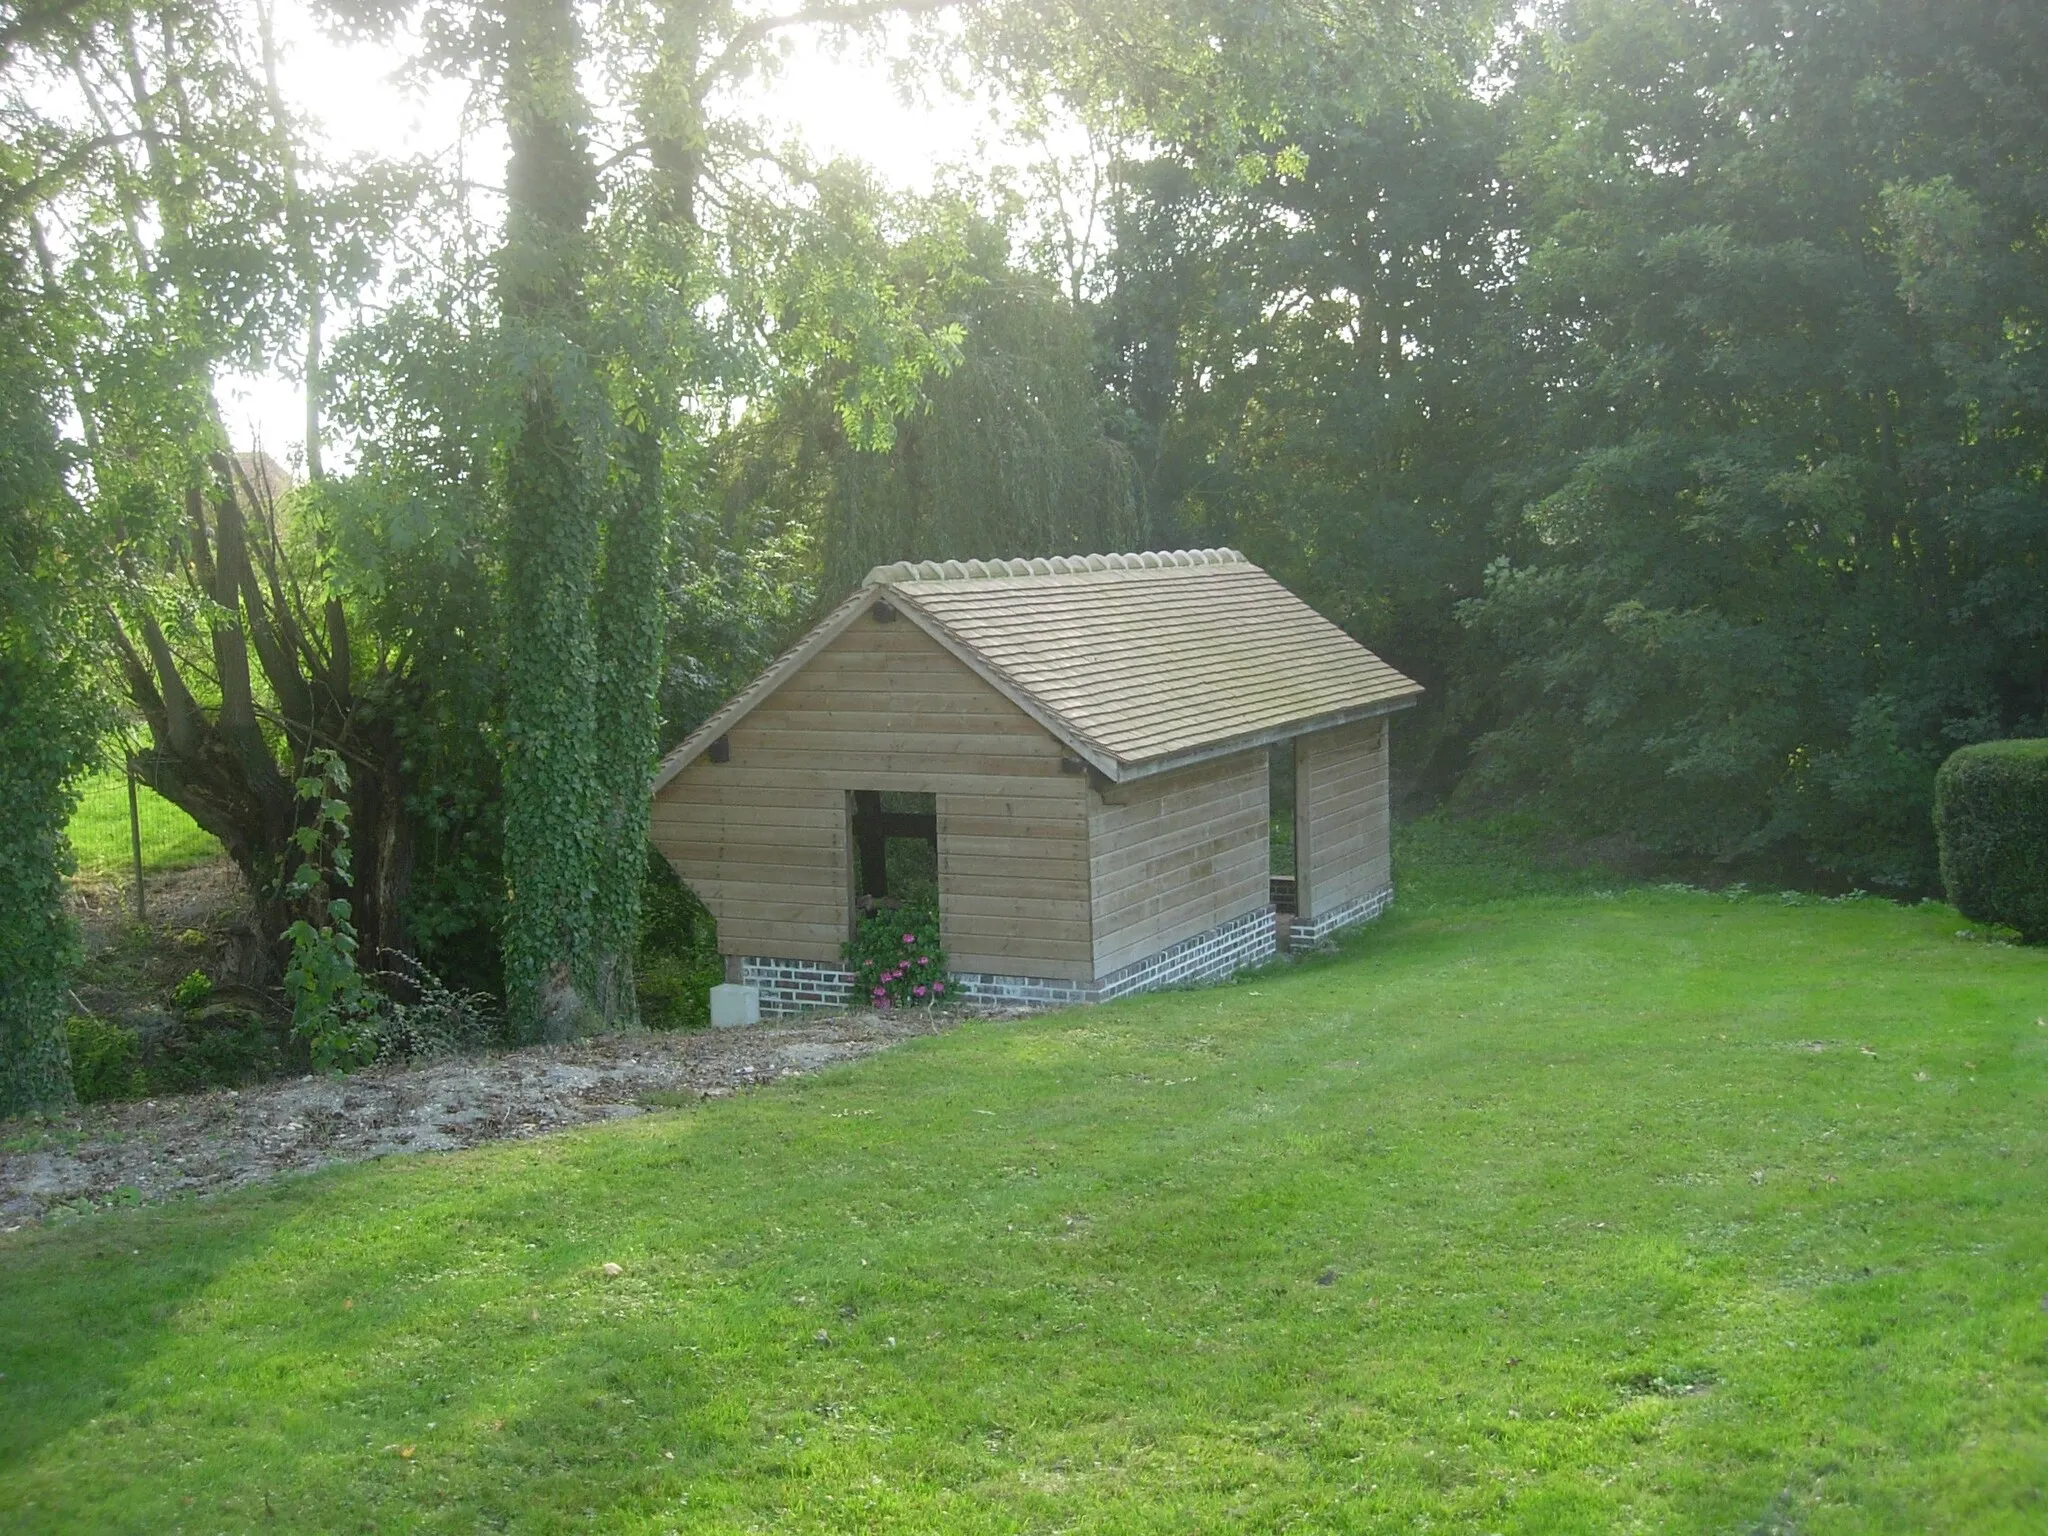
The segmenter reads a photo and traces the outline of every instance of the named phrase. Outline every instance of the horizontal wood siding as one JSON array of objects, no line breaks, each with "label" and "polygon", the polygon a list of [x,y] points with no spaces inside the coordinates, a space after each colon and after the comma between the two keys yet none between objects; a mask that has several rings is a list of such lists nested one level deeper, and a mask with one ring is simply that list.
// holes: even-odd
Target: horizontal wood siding
[{"label": "horizontal wood siding", "polygon": [[864,614],[730,731],[728,763],[699,758],[671,780],[654,803],[655,843],[717,916],[722,952],[835,962],[850,924],[851,890],[846,793],[856,788],[931,793],[938,797],[940,918],[950,963],[957,969],[1075,980],[1090,976],[1086,779],[1060,770],[1064,747],[908,621],[882,624]]},{"label": "horizontal wood siding", "polygon": [[1315,917],[1387,886],[1391,879],[1389,803],[1385,720],[1373,720],[1296,739],[1296,854],[1299,914],[1305,918]]},{"label": "horizontal wood siding", "polygon": [[1268,904],[1268,755],[1263,749],[1115,788],[1107,799],[1092,795],[1089,822],[1095,975],[1101,976]]}]

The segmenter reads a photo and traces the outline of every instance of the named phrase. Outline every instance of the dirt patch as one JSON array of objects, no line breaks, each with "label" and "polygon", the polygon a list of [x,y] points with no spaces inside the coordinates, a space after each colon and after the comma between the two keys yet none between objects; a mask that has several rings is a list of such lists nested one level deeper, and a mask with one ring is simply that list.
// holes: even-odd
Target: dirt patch
[{"label": "dirt patch", "polygon": [[[230,861],[221,858],[176,871],[148,876],[148,921],[139,923],[133,915],[132,884],[104,875],[80,874],[67,881],[66,905],[79,927],[83,960],[71,984],[75,1010],[146,1032],[160,1021],[172,987],[195,969],[219,983],[244,973],[259,943],[241,877]],[[254,996],[249,1000],[275,1011],[275,1003]]]},{"label": "dirt patch", "polygon": [[0,1122],[0,1231],[58,1212],[216,1192],[284,1173],[402,1153],[450,1150],[644,1113],[647,1108],[722,1097],[862,1057],[908,1038],[943,1032],[969,1017],[1019,1017],[1027,1010],[845,1012],[743,1029],[678,1033],[626,1033],[490,1056],[367,1070],[349,1077],[307,1077],[246,1088],[95,1107],[53,1120]]}]

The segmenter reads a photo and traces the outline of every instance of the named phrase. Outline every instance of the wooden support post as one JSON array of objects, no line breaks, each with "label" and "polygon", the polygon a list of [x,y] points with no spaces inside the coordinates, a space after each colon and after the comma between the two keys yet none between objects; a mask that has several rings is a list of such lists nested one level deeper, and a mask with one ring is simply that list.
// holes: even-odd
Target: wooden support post
[{"label": "wooden support post", "polygon": [[859,862],[859,888],[861,894],[875,898],[888,897],[886,865],[886,830],[879,791],[857,789],[854,793],[854,812],[853,827]]}]

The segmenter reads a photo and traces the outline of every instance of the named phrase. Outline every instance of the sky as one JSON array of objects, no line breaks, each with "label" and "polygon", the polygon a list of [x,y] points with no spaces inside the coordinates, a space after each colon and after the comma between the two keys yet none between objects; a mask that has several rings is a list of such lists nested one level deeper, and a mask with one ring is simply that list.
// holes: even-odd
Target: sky
[{"label": "sky", "polygon": [[[757,95],[759,115],[784,126],[818,152],[861,158],[893,186],[912,191],[929,190],[940,167],[970,157],[987,141],[998,141],[987,105],[945,95],[914,104],[903,101],[885,63],[859,50],[837,51],[818,38],[797,34],[780,74]],[[444,81],[424,92],[399,87],[393,77],[401,56],[385,46],[335,43],[318,29],[301,0],[280,0],[277,22],[283,55],[279,83],[286,97],[310,119],[320,144],[333,154],[373,153],[382,156],[451,153],[460,139],[466,86]],[[304,396],[294,382],[280,375],[232,375],[220,382],[219,401],[237,448],[260,447],[282,462],[290,462],[304,442]],[[489,134],[471,139],[466,151],[478,180],[496,181],[502,162],[502,141]]]}]

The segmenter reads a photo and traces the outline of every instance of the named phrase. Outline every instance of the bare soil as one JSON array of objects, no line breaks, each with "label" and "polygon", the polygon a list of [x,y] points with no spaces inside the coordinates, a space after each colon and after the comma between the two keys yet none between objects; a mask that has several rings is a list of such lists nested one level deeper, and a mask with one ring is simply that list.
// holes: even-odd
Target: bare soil
[{"label": "bare soil", "polygon": [[[10,1230],[57,1213],[211,1193],[286,1173],[397,1154],[453,1150],[735,1094],[868,1055],[908,1038],[943,1032],[970,1015],[966,1010],[916,1010],[891,1013],[849,1012],[739,1029],[670,1033],[624,1033],[494,1055],[370,1069],[348,1077],[305,1077],[244,1088],[93,1107],[52,1120],[0,1122],[0,1229]],[[980,1010],[973,1017],[1020,1017],[1026,1010]]]}]

